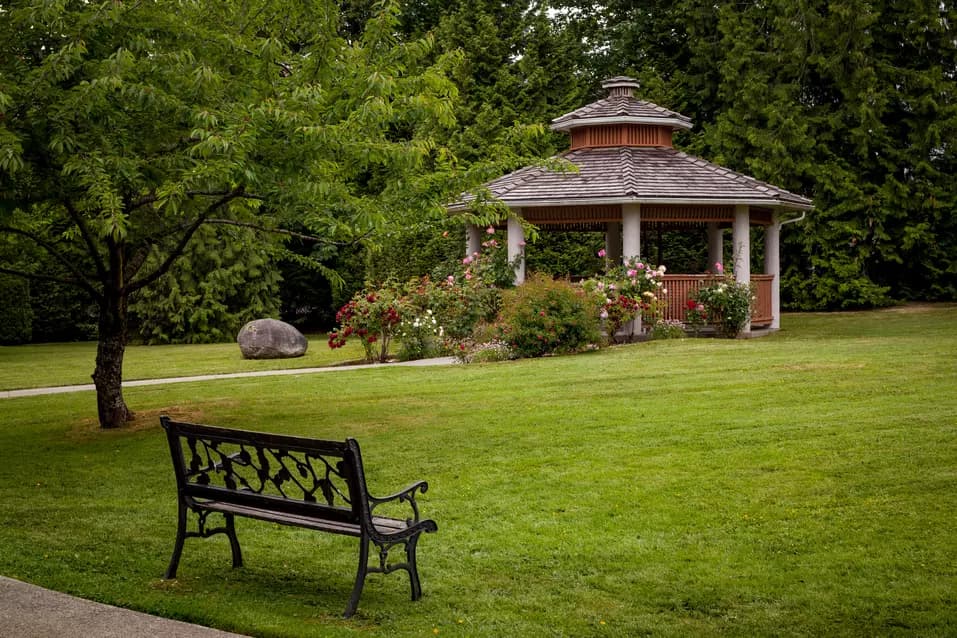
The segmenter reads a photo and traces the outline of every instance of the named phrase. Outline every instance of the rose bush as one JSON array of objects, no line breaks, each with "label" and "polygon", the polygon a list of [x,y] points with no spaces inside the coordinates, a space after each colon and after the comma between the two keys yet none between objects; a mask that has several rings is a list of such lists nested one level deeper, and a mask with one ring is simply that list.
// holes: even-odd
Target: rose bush
[{"label": "rose bush", "polygon": [[[664,266],[655,267],[636,258],[625,261],[622,265],[612,266],[606,262],[606,271],[604,275],[582,281],[582,288],[597,299],[598,314],[608,341],[615,342],[623,328],[640,316],[646,322],[652,325],[659,320],[664,306],[662,296],[667,292],[663,287],[663,277],[666,270]],[[599,256],[604,258],[604,251],[599,251]]]},{"label": "rose bush", "polygon": [[396,330],[402,319],[404,301],[394,285],[384,285],[375,290],[359,292],[338,310],[336,317],[338,328],[329,334],[328,344],[331,349],[344,346],[349,339],[359,339],[363,346],[367,362],[385,362],[388,358],[390,345]]},{"label": "rose bush", "polygon": [[[731,272],[726,270],[719,264],[715,264],[716,274],[692,294],[686,313],[687,320],[698,329],[706,322],[714,326],[717,333],[724,337],[735,338],[750,320],[754,294],[751,285],[737,282]],[[693,308],[690,302],[694,302]]]}]

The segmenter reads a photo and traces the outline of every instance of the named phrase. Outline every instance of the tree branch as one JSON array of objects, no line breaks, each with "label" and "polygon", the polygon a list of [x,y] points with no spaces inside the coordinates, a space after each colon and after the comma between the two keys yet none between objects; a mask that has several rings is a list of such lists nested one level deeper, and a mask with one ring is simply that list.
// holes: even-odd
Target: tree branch
[{"label": "tree branch", "polygon": [[126,286],[126,292],[131,293],[149,285],[167,273],[173,264],[184,252],[189,242],[201,226],[205,223],[210,215],[233,200],[242,197],[242,186],[227,193],[219,200],[210,205],[193,223],[189,225],[177,244],[164,261],[155,271],[136,282],[131,283]]},{"label": "tree branch", "polygon": [[93,240],[93,238],[85,221],[70,201],[64,200],[63,204],[68,212],[70,217],[78,228],[97,271],[97,276],[99,280],[105,282],[107,278],[107,271],[105,266]]},{"label": "tree branch", "polygon": [[[241,192],[237,195],[235,190],[205,191],[195,190],[193,191],[186,191],[185,195],[188,197],[196,197],[200,196],[209,197],[224,197],[229,196],[233,198],[250,199],[260,201],[268,201],[265,196],[249,193]],[[143,206],[157,202],[159,198],[154,192],[130,203],[129,210],[134,210]]]},{"label": "tree branch", "polygon": [[341,247],[353,246],[373,233],[369,231],[349,242],[342,242],[332,241],[318,236],[301,233],[285,229],[279,229],[267,228],[263,226],[247,222],[242,222],[233,220],[212,218],[214,219],[207,219],[205,223],[212,224],[228,225],[252,229],[260,232],[277,234],[295,238],[310,242]]},{"label": "tree branch", "polygon": [[[73,280],[53,278],[51,280],[78,286],[85,290],[98,301],[102,301],[102,294],[87,279],[77,266],[58,251],[55,246],[37,235],[23,229],[5,226],[0,226],[0,233],[8,233],[25,237],[41,247],[77,278]],[[36,278],[50,278],[51,276],[36,275]]]},{"label": "tree branch", "polygon": [[252,193],[246,193],[241,186],[236,189],[231,190],[213,191],[187,191],[185,195],[192,197],[199,196],[222,197],[228,196],[232,199],[249,199],[261,201],[266,201],[267,197]]},{"label": "tree branch", "polygon": [[85,290],[90,291],[79,282],[75,280],[43,274],[17,270],[0,266],[0,273],[21,277],[32,280],[42,281],[46,281],[81,287]]}]

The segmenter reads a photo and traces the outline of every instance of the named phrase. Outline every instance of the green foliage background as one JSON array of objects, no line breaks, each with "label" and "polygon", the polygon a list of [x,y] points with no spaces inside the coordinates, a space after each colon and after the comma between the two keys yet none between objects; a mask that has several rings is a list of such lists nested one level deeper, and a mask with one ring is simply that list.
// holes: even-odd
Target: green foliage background
[{"label": "green foliage background", "polygon": [[[802,223],[784,228],[782,295],[787,308],[819,310],[886,305],[898,300],[951,300],[957,298],[957,166],[953,139],[957,139],[957,11],[953,2],[869,0],[735,2],[558,0],[527,5],[486,0],[409,0],[398,4],[355,0],[320,7],[340,14],[335,19],[317,18],[320,6],[295,5],[299,25],[317,25],[349,43],[379,43],[343,63],[382,71],[382,75],[337,74],[335,64],[316,69],[329,89],[318,95],[331,123],[344,116],[349,124],[325,127],[329,150],[348,149],[349,132],[374,128],[382,141],[430,139],[417,156],[426,177],[414,185],[353,152],[347,162],[314,162],[311,176],[275,193],[287,211],[297,211],[303,227],[338,241],[322,246],[291,246],[294,258],[260,257],[251,237],[221,234],[190,249],[189,261],[135,301],[132,320],[147,341],[202,341],[227,339],[246,314],[281,311],[283,317],[311,331],[330,327],[336,307],[366,282],[423,275],[446,263],[450,268],[465,250],[460,220],[443,220],[435,211],[458,191],[564,149],[567,139],[545,129],[551,119],[601,96],[600,80],[613,75],[631,75],[641,80],[640,96],[693,117],[694,129],[675,138],[678,148],[813,198],[816,206]],[[182,104],[183,115],[205,136],[195,155],[209,166],[196,176],[228,173],[257,155],[280,158],[282,150],[264,128],[285,126],[276,109],[207,111],[196,106],[230,91],[243,98],[241,87],[194,74],[194,105]],[[42,293],[52,285],[34,282],[31,293],[33,339],[72,339],[90,333],[84,303],[72,295]],[[528,267],[555,274],[591,275],[599,241],[586,235],[544,234],[529,245]],[[130,118],[160,108],[142,85],[112,92],[110,81],[133,72],[144,43],[131,32],[122,55],[103,50],[102,80],[89,87],[96,110],[112,99],[131,100]],[[413,98],[417,85],[450,98],[454,119],[415,129],[409,118],[389,116],[381,99],[363,102],[361,96]],[[16,139],[11,106],[24,89],[10,84],[21,73],[10,54],[0,66],[0,172],[14,171],[19,151],[34,140]],[[706,269],[699,233],[649,235],[647,257],[677,271]],[[122,158],[126,137],[119,136],[98,169],[90,157],[77,158],[70,169],[85,179],[127,183],[148,164]],[[301,28],[281,31],[276,12],[260,28],[279,34],[284,53],[317,40]],[[396,90],[393,80],[424,69],[434,63],[452,78],[456,92],[448,92],[430,71]],[[296,174],[300,154],[253,176],[260,186],[282,173]],[[83,52],[65,49],[47,72],[67,77]],[[280,41],[263,40],[260,63],[274,68],[281,62]],[[221,40],[193,47],[196,61],[229,49]],[[76,330],[42,324],[50,317],[73,316]],[[175,206],[184,195],[173,187],[161,195]],[[49,22],[52,8],[37,2],[37,19]],[[243,117],[251,117],[259,128],[254,135],[242,128]],[[275,108],[299,109],[302,94]],[[125,43],[120,33],[114,41],[90,43],[101,48]],[[62,156],[82,140],[63,139]],[[159,122],[147,133],[159,137],[168,127]],[[150,14],[158,29],[169,28],[160,14]],[[50,122],[60,123],[60,107],[50,108]],[[126,217],[113,215],[102,223],[127,224]],[[366,146],[363,154],[388,153],[383,147]],[[310,203],[325,207],[321,216],[310,211]],[[47,176],[32,174],[39,188]],[[110,136],[108,123],[96,133]]]}]

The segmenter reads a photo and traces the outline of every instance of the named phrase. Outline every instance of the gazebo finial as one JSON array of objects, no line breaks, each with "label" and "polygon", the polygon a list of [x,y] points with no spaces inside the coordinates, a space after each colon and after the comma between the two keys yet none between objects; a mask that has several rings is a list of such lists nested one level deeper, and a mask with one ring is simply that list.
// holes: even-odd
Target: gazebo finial
[{"label": "gazebo finial", "polygon": [[633,98],[635,91],[641,86],[636,79],[624,76],[617,76],[604,80],[601,87],[609,91],[609,97],[622,97]]}]

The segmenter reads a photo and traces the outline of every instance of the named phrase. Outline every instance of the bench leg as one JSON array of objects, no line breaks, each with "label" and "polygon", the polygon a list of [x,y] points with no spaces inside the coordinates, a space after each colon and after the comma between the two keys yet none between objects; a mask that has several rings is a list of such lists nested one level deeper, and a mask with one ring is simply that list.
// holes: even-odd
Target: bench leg
[{"label": "bench leg", "polygon": [[354,586],[349,602],[343,615],[344,618],[349,618],[355,613],[363,588],[365,578],[368,572],[368,561],[369,539],[363,536],[360,539],[359,561],[356,578]]},{"label": "bench leg", "polygon": [[180,503],[178,507],[178,523],[177,534],[172,555],[168,567],[164,576],[165,580],[175,579],[186,535],[187,515],[187,509],[185,505]]},{"label": "bench leg", "polygon": [[243,566],[243,562],[241,550],[235,529],[234,520],[234,516],[230,514],[225,514],[226,526],[226,533],[229,539],[232,556],[232,564],[235,569]]},{"label": "bench leg", "polygon": [[415,535],[406,542],[405,548],[408,566],[407,570],[409,574],[411,587],[411,600],[416,601],[421,597],[422,593],[417,567],[416,556],[416,547],[419,536]]}]

